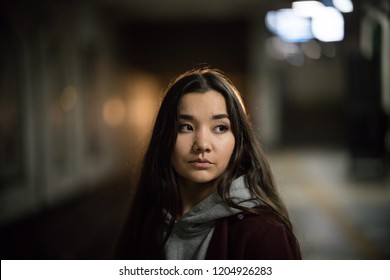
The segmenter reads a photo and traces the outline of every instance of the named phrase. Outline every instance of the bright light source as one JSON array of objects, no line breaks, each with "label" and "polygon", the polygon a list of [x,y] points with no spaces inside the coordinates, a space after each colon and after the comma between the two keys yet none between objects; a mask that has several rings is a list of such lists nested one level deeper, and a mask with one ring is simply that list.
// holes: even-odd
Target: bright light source
[{"label": "bright light source", "polygon": [[353,4],[351,0],[333,0],[333,4],[335,8],[339,10],[340,12],[345,13],[349,13],[353,11]]},{"label": "bright light source", "polygon": [[294,13],[292,9],[280,9],[282,10],[267,12],[265,20],[267,26],[270,31],[277,35],[283,40],[289,42],[304,42],[314,37],[311,32],[310,23],[310,19],[308,18],[298,16]]},{"label": "bright light source", "polygon": [[275,11],[268,11],[265,17],[265,23],[269,31],[275,34],[279,33],[277,31],[277,12]]},{"label": "bright light source", "polygon": [[[273,33],[286,42],[306,42],[314,38],[324,42],[334,42],[343,40],[344,36],[344,18],[340,12],[351,12],[353,8],[352,0],[333,0],[334,7],[326,6],[322,3],[318,1],[296,1],[292,3],[292,9],[282,9],[275,11],[271,11],[266,14],[265,22],[268,29]],[[306,50],[308,57],[317,58],[320,52],[315,45],[308,45]]]},{"label": "bright light source", "polygon": [[324,7],[319,14],[312,18],[312,32],[315,37],[319,40],[325,42],[332,42],[339,41],[343,40],[344,36],[344,19],[342,15],[339,11],[332,7]]},{"label": "bright light source", "polygon": [[324,8],[325,6],[321,3],[317,1],[298,1],[292,3],[292,7],[294,12],[297,16],[306,17],[312,17],[319,13],[320,9]]}]

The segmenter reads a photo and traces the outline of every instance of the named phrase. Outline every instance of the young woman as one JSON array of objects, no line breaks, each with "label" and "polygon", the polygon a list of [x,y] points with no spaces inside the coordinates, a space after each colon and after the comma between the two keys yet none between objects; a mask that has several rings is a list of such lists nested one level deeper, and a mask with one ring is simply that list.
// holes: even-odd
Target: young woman
[{"label": "young woman", "polygon": [[277,191],[269,165],[248,119],[240,94],[234,86],[220,71],[212,69],[201,69],[187,72],[176,79],[168,88],[160,108],[144,160],[137,191],[129,217],[126,223],[119,249],[120,253],[119,258],[132,259],[301,259],[300,249],[285,207]]}]

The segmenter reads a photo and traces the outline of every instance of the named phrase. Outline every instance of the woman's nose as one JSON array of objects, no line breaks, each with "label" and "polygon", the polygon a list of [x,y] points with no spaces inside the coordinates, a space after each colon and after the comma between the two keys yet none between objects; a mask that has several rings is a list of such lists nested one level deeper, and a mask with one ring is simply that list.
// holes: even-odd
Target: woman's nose
[{"label": "woman's nose", "polygon": [[194,141],[193,146],[193,151],[197,153],[199,153],[210,152],[211,150],[212,144],[211,146],[210,138],[209,134],[206,131],[202,130],[197,132],[196,132]]}]

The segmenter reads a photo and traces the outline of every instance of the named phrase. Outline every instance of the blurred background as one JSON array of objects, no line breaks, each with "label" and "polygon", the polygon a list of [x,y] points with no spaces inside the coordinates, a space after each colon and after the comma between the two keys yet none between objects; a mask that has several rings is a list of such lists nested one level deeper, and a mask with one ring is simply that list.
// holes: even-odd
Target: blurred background
[{"label": "blurred background", "polygon": [[390,187],[389,162],[390,136],[389,126],[390,104],[390,5],[388,0],[324,0],[320,1],[222,0],[56,0],[0,0],[0,259],[110,259],[132,200],[136,175],[163,92],[170,80],[185,71],[198,66],[210,66],[222,69],[242,93],[255,128],[263,142],[282,195],[287,204],[302,247],[304,259],[390,259]]}]

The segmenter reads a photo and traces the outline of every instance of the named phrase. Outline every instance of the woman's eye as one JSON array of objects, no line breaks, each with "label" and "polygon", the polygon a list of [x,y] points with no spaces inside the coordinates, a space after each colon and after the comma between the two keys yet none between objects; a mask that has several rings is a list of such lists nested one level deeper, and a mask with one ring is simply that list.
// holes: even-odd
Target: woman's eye
[{"label": "woman's eye", "polygon": [[181,124],[183,125],[179,125],[179,131],[181,132],[185,132],[192,131],[193,129],[191,125],[187,124]]},{"label": "woman's eye", "polygon": [[215,128],[216,132],[221,133],[223,133],[229,130],[229,128],[227,126],[223,125],[219,125]]}]

